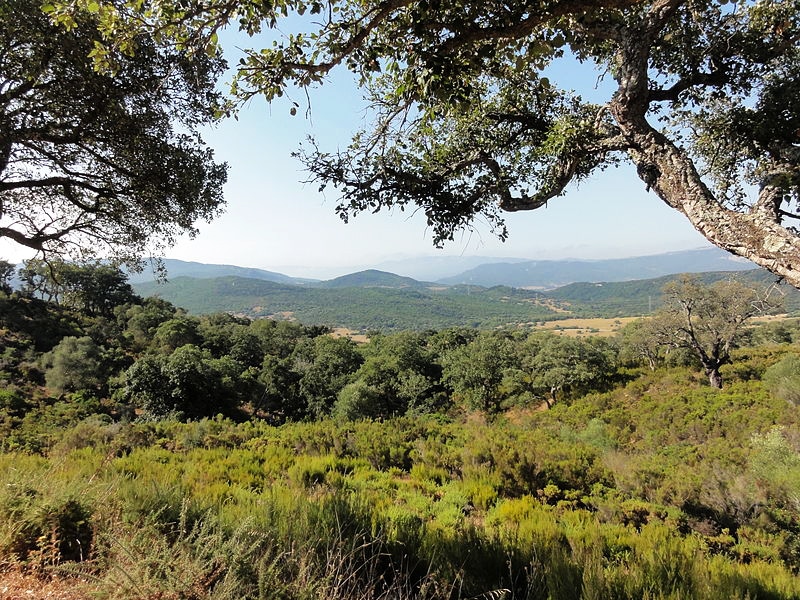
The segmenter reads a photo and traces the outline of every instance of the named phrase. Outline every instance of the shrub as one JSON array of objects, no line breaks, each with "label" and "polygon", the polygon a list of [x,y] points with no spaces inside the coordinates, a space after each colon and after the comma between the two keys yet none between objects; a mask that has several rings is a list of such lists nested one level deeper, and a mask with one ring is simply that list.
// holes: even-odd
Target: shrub
[{"label": "shrub", "polygon": [[800,355],[793,353],[787,355],[781,360],[766,370],[764,374],[763,380],[769,391],[779,398],[795,405],[800,405]]}]

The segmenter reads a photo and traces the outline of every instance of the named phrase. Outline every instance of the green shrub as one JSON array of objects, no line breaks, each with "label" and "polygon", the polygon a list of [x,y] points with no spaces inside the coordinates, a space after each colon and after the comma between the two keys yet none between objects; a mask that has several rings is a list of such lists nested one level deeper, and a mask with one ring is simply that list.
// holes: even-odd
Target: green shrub
[{"label": "green shrub", "polygon": [[787,355],[777,363],[770,367],[765,371],[763,379],[766,386],[769,391],[779,398],[788,402],[796,406],[800,404],[800,355],[792,353]]}]

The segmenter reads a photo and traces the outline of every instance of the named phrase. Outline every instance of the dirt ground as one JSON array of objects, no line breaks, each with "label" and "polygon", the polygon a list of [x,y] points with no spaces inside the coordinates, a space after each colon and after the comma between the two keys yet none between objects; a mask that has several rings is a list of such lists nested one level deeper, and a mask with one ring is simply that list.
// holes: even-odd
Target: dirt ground
[{"label": "dirt ground", "polygon": [[68,579],[44,579],[12,570],[0,573],[0,600],[89,600],[89,596],[84,593],[80,593],[78,583]]}]

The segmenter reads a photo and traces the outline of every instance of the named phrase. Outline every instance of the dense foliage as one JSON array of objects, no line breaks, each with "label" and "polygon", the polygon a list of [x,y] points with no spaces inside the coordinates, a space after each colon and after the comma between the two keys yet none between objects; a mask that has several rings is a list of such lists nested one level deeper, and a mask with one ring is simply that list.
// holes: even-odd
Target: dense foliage
[{"label": "dense foliage", "polygon": [[727,389],[713,389],[698,370],[692,355],[655,348],[648,362],[638,351],[634,326],[614,339],[564,337],[519,328],[482,331],[466,328],[371,335],[363,345],[331,336],[326,328],[264,319],[250,321],[225,314],[191,317],[163,300],[128,297],[107,316],[81,304],[45,302],[32,293],[0,293],[0,565],[67,577],[102,598],[237,598],[475,598],[793,598],[800,594],[800,420],[796,371],[800,326],[789,320],[748,330],[723,369]]},{"label": "dense foliage", "polygon": [[194,221],[214,217],[222,204],[222,186],[226,178],[226,166],[213,161],[213,152],[199,139],[199,127],[215,120],[223,102],[214,85],[225,64],[214,53],[190,59],[186,51],[175,51],[153,36],[137,35],[135,42],[136,53],[116,53],[111,70],[96,72],[91,55],[103,39],[97,29],[100,14],[86,14],[56,26],[42,10],[43,2],[28,0],[4,0],[0,5],[0,239],[13,241],[46,256],[53,253],[83,258],[100,253],[135,263],[143,255],[155,255],[182,234],[195,232]]}]

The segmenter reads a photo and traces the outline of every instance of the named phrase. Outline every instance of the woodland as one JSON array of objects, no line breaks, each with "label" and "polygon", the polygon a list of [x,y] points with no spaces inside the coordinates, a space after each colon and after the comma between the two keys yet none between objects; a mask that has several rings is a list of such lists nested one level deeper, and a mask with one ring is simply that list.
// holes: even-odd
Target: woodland
[{"label": "woodland", "polygon": [[[800,8],[795,0],[530,0],[498,2],[384,0],[159,0],[0,1],[0,238],[39,253],[19,271],[20,288],[12,288],[14,265],[0,263],[0,567],[60,580],[85,597],[143,599],[694,599],[800,598],[800,324],[788,318],[755,326],[751,317],[780,310],[768,295],[735,282],[682,279],[665,286],[663,308],[610,338],[561,336],[520,326],[371,332],[365,344],[332,335],[325,323],[249,319],[224,312],[195,316],[163,299],[137,297],[116,264],[136,266],[220,213],[228,166],[216,161],[200,132],[259,94],[270,101],[307,93],[340,67],[354,73],[371,108],[369,122],[347,147],[330,153],[311,140],[297,155],[314,183],[336,189],[341,218],[384,209],[421,210],[438,245],[481,220],[505,239],[504,212],[538,209],[565,195],[570,185],[616,164],[631,163],[644,188],[684,216],[709,241],[799,288]],[[590,63],[614,84],[607,101],[592,104],[542,73],[563,56]],[[218,84],[226,68],[218,33],[228,26],[252,37],[225,93]],[[272,46],[258,47],[264,31],[280,34]]]},{"label": "woodland", "polygon": [[[0,292],[0,513],[0,565],[55,579],[84,594],[112,598],[793,598],[800,594],[800,435],[800,323],[790,318],[736,328],[720,370],[724,386],[716,389],[692,347],[658,342],[641,331],[659,316],[629,324],[613,338],[559,336],[522,327],[373,332],[365,344],[331,336],[328,327],[265,319],[250,320],[223,313],[193,316],[161,299],[136,297],[122,272],[103,264],[63,264],[57,281],[31,260],[25,288]],[[685,281],[695,301],[727,289]],[[697,325],[727,335],[706,315]]]}]

